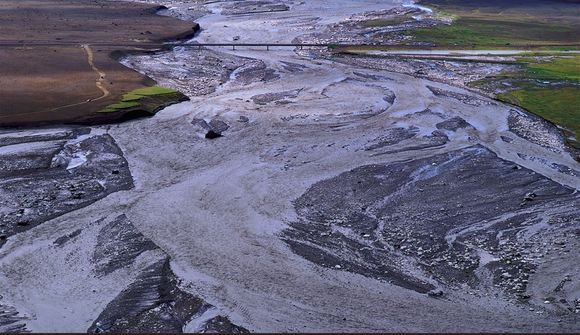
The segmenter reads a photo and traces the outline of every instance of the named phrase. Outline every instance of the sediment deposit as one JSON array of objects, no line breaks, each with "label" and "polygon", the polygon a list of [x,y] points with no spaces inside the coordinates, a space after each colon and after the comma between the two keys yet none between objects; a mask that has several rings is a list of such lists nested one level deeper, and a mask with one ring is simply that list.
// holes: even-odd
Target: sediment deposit
[{"label": "sediment deposit", "polygon": [[[192,100],[167,107],[152,117],[106,126],[1,131],[0,152],[6,162],[0,175],[3,244],[0,250],[0,330],[63,331],[177,331],[271,332],[530,331],[579,332],[580,272],[576,259],[580,230],[580,168],[555,126],[523,111],[452,84],[352,61],[336,61],[313,50],[203,49],[179,47],[159,54],[126,57],[122,62],[163,85],[181,90]],[[220,42],[239,36],[242,41],[289,41],[313,31],[322,31],[358,14],[399,9],[401,1],[247,1],[203,3],[192,1],[165,1],[170,14],[199,22],[203,30],[193,41]]]}]

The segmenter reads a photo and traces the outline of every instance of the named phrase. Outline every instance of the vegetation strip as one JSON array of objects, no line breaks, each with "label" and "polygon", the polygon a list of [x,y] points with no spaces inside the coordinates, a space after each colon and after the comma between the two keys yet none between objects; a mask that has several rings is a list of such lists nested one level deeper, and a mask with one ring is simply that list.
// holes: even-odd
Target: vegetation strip
[{"label": "vegetation strip", "polygon": [[183,100],[183,94],[173,89],[157,86],[151,86],[153,87],[148,87],[137,89],[123,95],[122,99],[118,102],[107,106],[99,113],[113,113],[118,112],[141,111],[149,113],[154,113],[161,108],[165,107],[169,103]]},{"label": "vegetation strip", "polygon": [[525,1],[507,1],[492,0],[485,4],[474,0],[422,0],[422,4],[435,8],[440,15],[454,18],[450,25],[441,25],[431,28],[416,29],[410,32],[415,43],[432,43],[432,47],[449,49],[460,48],[485,49],[527,49],[530,53],[513,56],[521,66],[519,71],[492,76],[470,83],[474,87],[487,87],[499,100],[519,106],[558,125],[562,128],[569,144],[580,149],[580,56],[576,54],[566,55],[560,51],[580,50],[578,34],[580,24],[577,19],[580,12],[580,7],[566,2],[555,2],[549,5],[537,0]]}]

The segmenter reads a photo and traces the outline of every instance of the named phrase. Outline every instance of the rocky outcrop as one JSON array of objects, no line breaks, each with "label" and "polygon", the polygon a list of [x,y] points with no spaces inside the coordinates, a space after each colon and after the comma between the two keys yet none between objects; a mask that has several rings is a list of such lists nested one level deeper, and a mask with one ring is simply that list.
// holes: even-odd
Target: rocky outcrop
[{"label": "rocky outcrop", "polygon": [[154,242],[140,233],[133,223],[131,223],[125,215],[121,215],[100,229],[91,262],[97,277],[105,277],[118,270],[129,268],[143,254],[148,251],[155,251],[162,256],[140,272],[136,279],[132,282],[109,303],[87,331],[96,333],[105,332],[122,333],[131,332],[166,333],[181,333],[188,323],[196,319],[202,319],[202,331],[226,333],[237,332],[248,332],[243,328],[232,324],[227,317],[221,315],[216,311],[217,315],[214,319],[206,321],[203,318],[204,311],[215,308],[197,296],[180,288],[180,280],[173,272],[170,265],[170,257],[163,252]]},{"label": "rocky outcrop", "polygon": [[[493,290],[495,284],[513,298],[525,295],[528,280],[538,263],[530,259],[534,249],[541,246],[545,237],[557,233],[544,228],[547,218],[568,217],[577,213],[580,199],[573,189],[562,186],[540,175],[501,159],[484,147],[476,146],[410,162],[363,166],[316,184],[294,202],[299,218],[281,235],[294,252],[319,265],[337,270],[358,273],[426,294],[438,286],[459,288],[465,285],[474,290]],[[560,235],[573,227],[559,227]]]},{"label": "rocky outcrop", "polygon": [[132,188],[133,184],[127,161],[112,137],[106,134],[85,134],[91,130],[84,131],[76,130],[67,133],[57,132],[53,136],[44,135],[37,139],[25,136],[21,138],[24,143],[18,143],[16,138],[0,138],[0,142],[11,143],[0,148],[0,164],[2,168],[0,175],[0,194],[11,195],[0,197],[0,245],[12,235],[29,229],[48,220],[89,205],[115,192]]},{"label": "rocky outcrop", "polygon": [[[25,318],[21,317],[17,311],[12,307],[0,304],[0,333],[21,333],[27,331],[25,323]],[[1,295],[0,300],[1,302]]]},{"label": "rocky outcrop", "polygon": [[112,301],[108,305],[95,321],[88,331],[96,333],[103,332],[111,332],[115,333],[126,332],[148,332],[163,333],[167,332],[174,333],[181,332],[186,323],[197,313],[207,307],[203,300],[181,290],[177,286],[177,279],[170,268],[168,257],[146,268],[139,276],[136,281],[132,283]]},{"label": "rocky outcrop", "polygon": [[149,239],[144,237],[128,219],[125,215],[121,215],[101,229],[97,239],[97,244],[94,251],[92,260],[96,267],[96,271],[98,276],[106,275],[133,263],[136,258],[144,252],[148,250],[154,250],[159,248]]}]

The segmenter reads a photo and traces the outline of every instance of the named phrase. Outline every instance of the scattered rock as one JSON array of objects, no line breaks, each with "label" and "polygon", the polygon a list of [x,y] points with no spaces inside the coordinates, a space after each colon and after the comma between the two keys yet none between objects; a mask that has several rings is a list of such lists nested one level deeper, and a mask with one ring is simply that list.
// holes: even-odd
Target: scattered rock
[{"label": "scattered rock", "polygon": [[508,143],[512,143],[514,139],[510,137],[506,136],[502,136],[504,135],[500,136],[500,137],[504,142]]},{"label": "scattered rock", "polygon": [[247,329],[236,325],[231,322],[227,317],[221,316],[217,316],[206,323],[203,328],[203,333],[220,333],[229,334],[250,333]]},{"label": "scattered rock", "polygon": [[275,92],[267,93],[256,95],[250,98],[254,101],[253,102],[259,105],[266,105],[273,102],[283,102],[281,101],[290,102],[297,97],[303,89],[296,89],[294,90],[285,91],[279,92]]},{"label": "scattered rock", "polygon": [[[580,199],[573,191],[525,168],[513,170],[514,163],[502,159],[484,147],[476,146],[444,154],[400,163],[364,165],[313,185],[294,202],[298,218],[281,236],[294,252],[319,265],[332,268],[338,263],[346,270],[426,294],[437,288],[431,282],[427,282],[410,270],[416,265],[400,266],[409,262],[416,262],[417,271],[424,271],[437,281],[440,287],[447,285],[486,286],[514,298],[520,298],[526,291],[530,275],[537,266],[524,251],[532,248],[519,239],[520,232],[536,222],[541,222],[547,211],[549,217],[563,217],[574,213]],[[536,199],[524,209],[519,206],[522,193]],[[488,263],[483,263],[477,248],[491,254]],[[539,201],[536,194],[555,194]],[[482,278],[476,271],[483,266],[485,270]],[[529,185],[534,185],[534,195],[530,194]],[[447,240],[450,235],[454,236],[454,243]]]},{"label": "scattered rock", "polygon": [[194,119],[190,124],[194,125],[203,136],[204,138],[209,139],[215,139],[223,136],[222,133],[229,129],[229,125],[221,120],[213,119],[209,123],[202,119]]},{"label": "scattered rock", "polygon": [[216,132],[212,130],[210,130],[205,134],[205,138],[208,139],[215,139],[223,136],[221,134]]},{"label": "scattered rock", "polygon": [[97,237],[97,244],[93,252],[92,261],[95,265],[95,271],[98,277],[106,275],[131,264],[143,253],[149,250],[155,250],[159,248],[149,239],[142,235],[124,213],[116,218],[101,229]]},{"label": "scattered rock", "polygon": [[459,129],[463,128],[472,127],[469,123],[462,118],[460,117],[455,117],[448,120],[436,124],[437,129],[442,129],[452,131],[456,131]]},{"label": "scattered rock", "polygon": [[225,122],[220,120],[214,119],[212,119],[209,123],[209,125],[214,132],[221,134],[229,129],[231,127]]},{"label": "scattered rock", "polygon": [[[37,152],[32,145],[27,156],[38,157],[44,161],[44,165],[39,165],[34,162],[27,162],[22,167],[14,166],[7,169],[0,169],[0,193],[11,196],[2,200],[0,215],[0,225],[4,234],[8,237],[69,212],[89,205],[102,198],[116,191],[129,189],[133,187],[131,175],[126,161],[121,150],[110,135],[97,135],[84,138],[77,138],[75,134],[70,135],[72,141],[54,142],[50,137],[46,140],[55,143],[54,148],[49,154],[45,155],[45,151]],[[3,177],[2,172],[13,173],[19,171],[19,178]],[[0,161],[19,161],[4,154],[0,154]],[[64,168],[76,160],[83,162],[71,169]],[[64,166],[52,164],[59,161],[66,162]],[[114,170],[120,171],[115,176],[110,172]]]},{"label": "scattered rock", "polygon": [[432,290],[428,292],[427,291],[427,295],[431,297],[441,297],[445,294],[444,293],[443,291],[439,289],[434,289],[436,290]]}]

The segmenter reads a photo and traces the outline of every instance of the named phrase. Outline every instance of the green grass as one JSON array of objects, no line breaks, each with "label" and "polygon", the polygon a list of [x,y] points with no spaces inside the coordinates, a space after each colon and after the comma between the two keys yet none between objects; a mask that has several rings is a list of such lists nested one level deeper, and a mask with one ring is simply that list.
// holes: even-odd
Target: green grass
[{"label": "green grass", "polygon": [[114,112],[120,110],[126,109],[139,106],[141,104],[138,102],[127,101],[123,101],[118,103],[117,103],[107,106],[103,112]]},{"label": "green grass", "polygon": [[148,87],[137,89],[124,95],[123,97],[123,101],[129,101],[138,100],[146,96],[150,96],[176,93],[178,91],[171,89],[158,86],[151,86],[153,87]]},{"label": "green grass", "polygon": [[[522,66],[517,71],[483,79],[469,84],[471,86],[491,87],[495,91],[500,83],[510,83],[513,88],[509,91],[497,95],[497,99],[517,105],[558,125],[564,129],[571,145],[580,148],[580,55],[559,55],[546,62],[546,53],[538,53],[542,51],[580,50],[580,22],[578,18],[580,14],[580,8],[575,1],[509,0],[421,0],[420,4],[434,8],[437,13],[450,13],[455,19],[452,24],[414,30],[410,32],[416,42],[429,42],[442,49],[524,49],[532,51],[520,57],[518,61]],[[537,59],[533,56],[544,56]],[[505,91],[503,85],[500,90]]]},{"label": "green grass", "polygon": [[517,48],[566,49],[577,50],[580,43],[578,32],[580,28],[580,22],[577,18],[580,14],[580,7],[570,2],[554,0],[550,1],[532,0],[421,0],[421,4],[435,9],[435,13],[444,13],[455,18],[451,25],[443,25],[432,28],[417,29],[411,32],[417,42],[433,42],[437,47],[448,48],[472,48],[476,49]]},{"label": "green grass", "polygon": [[574,55],[576,56],[558,57],[550,62],[540,63],[531,61],[526,65],[527,69],[525,75],[532,78],[548,80],[567,80],[580,81],[580,55]]},{"label": "green grass", "polygon": [[574,28],[547,23],[529,22],[521,22],[498,19],[498,20],[466,18],[459,18],[450,25],[442,25],[431,28],[414,29],[411,34],[416,42],[432,42],[436,47],[449,48],[464,48],[485,49],[508,48],[548,47],[561,47],[573,48],[578,42],[574,39],[577,32]]},{"label": "green grass", "polygon": [[419,42],[429,42],[438,47],[454,48],[459,46],[468,48],[477,46],[484,47],[491,45],[497,46],[500,45],[504,46],[510,44],[512,40],[501,37],[490,36],[486,32],[478,30],[477,27],[470,25],[466,25],[461,22],[456,21],[451,25],[440,26],[432,28],[428,28],[416,29],[411,33],[415,40]]},{"label": "green grass", "polygon": [[390,19],[373,19],[360,22],[363,27],[383,27],[396,25],[401,24],[409,20],[410,18],[406,16],[399,16],[401,17],[397,17]]},{"label": "green grass", "polygon": [[503,101],[511,103],[522,107],[527,110],[567,129],[575,136],[576,140],[569,143],[580,149],[580,87],[545,88],[531,87],[519,89],[508,93],[499,94],[497,98]]},{"label": "green grass", "polygon": [[500,83],[508,83],[512,85],[513,89],[495,96],[500,100],[519,106],[562,127],[568,139],[568,144],[580,149],[580,55],[562,56],[552,57],[550,61],[540,58],[524,57],[518,61],[522,66],[516,71],[493,76],[468,83],[470,87],[489,88],[493,91],[495,86],[499,84],[503,92],[506,88]]},{"label": "green grass", "polygon": [[143,111],[153,114],[159,109],[172,103],[185,100],[185,96],[181,93],[173,89],[156,86],[151,86],[134,90],[123,95],[119,102],[107,106],[99,112],[104,113],[111,113],[137,111]]},{"label": "green grass", "polygon": [[569,143],[574,146],[580,148],[580,55],[555,57],[550,61],[537,61],[532,58],[525,58],[520,61],[525,65],[522,71],[504,74],[504,78],[508,79],[515,84],[515,90],[497,95],[498,99],[517,105],[566,129],[575,140],[570,140]]},{"label": "green grass", "polygon": [[552,46],[539,46],[533,49],[541,52],[542,51],[554,51],[558,52],[565,51],[580,51],[580,43],[578,44],[572,45]]}]

